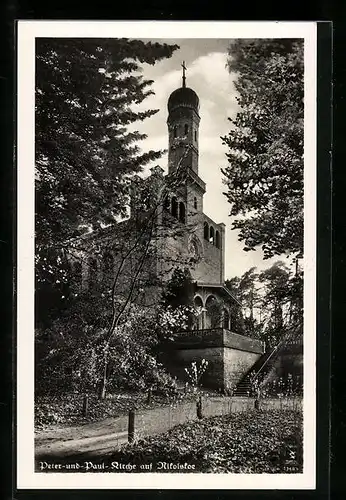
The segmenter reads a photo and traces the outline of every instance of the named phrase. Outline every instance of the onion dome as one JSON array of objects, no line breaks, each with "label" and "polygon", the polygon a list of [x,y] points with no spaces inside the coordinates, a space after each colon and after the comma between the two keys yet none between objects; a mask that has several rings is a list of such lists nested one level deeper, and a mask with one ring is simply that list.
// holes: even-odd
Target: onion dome
[{"label": "onion dome", "polygon": [[172,92],[168,100],[168,111],[170,112],[174,109],[181,106],[185,107],[189,107],[195,109],[198,113],[199,107],[199,99],[195,91],[190,88],[186,87],[181,87]]}]

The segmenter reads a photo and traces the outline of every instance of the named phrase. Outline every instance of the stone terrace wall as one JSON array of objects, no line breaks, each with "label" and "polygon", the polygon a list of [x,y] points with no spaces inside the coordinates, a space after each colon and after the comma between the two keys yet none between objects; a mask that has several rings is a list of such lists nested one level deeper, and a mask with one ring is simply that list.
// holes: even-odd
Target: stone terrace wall
[{"label": "stone terrace wall", "polygon": [[214,389],[223,389],[228,390],[232,389],[251,368],[264,352],[263,345],[260,341],[239,335],[221,328],[214,329],[188,332],[183,334],[168,346],[163,356],[162,360],[171,374],[184,382],[190,381],[185,371],[194,361],[200,363],[202,359],[208,360],[208,367],[201,380],[201,384],[206,387]]}]

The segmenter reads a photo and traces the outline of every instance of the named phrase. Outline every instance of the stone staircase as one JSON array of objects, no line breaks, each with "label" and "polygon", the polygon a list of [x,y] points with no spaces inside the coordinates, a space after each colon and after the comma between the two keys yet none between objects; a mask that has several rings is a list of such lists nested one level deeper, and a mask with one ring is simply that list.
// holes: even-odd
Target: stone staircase
[{"label": "stone staircase", "polygon": [[[258,377],[261,372],[264,377],[269,371],[272,367],[277,357],[273,355],[275,348],[269,351],[268,351],[262,355],[240,381],[237,385],[233,393],[234,396],[241,397],[248,397],[253,396],[253,392],[252,387],[253,383],[253,379]],[[266,368],[264,373],[264,367],[266,363]]]},{"label": "stone staircase", "polygon": [[294,330],[290,330],[284,337],[274,348],[264,353],[256,362],[253,366],[238,383],[233,393],[234,396],[241,397],[250,397],[255,395],[253,389],[254,381],[257,380],[260,386],[264,380],[274,366],[281,349],[289,342],[296,333]]}]

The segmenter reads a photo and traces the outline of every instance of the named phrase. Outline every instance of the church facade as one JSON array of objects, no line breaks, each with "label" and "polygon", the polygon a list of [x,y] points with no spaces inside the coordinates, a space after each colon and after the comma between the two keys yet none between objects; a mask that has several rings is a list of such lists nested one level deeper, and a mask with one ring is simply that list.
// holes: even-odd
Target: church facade
[{"label": "church facade", "polygon": [[[189,268],[195,284],[194,305],[200,313],[194,326],[190,331],[181,333],[174,341],[164,346],[161,359],[172,374],[182,381],[186,379],[185,368],[193,362],[201,362],[204,358],[208,363],[208,368],[203,376],[202,385],[215,389],[229,392],[234,390],[238,383],[264,355],[264,345],[260,341],[237,334],[234,321],[235,312],[241,305],[225,285],[225,224],[220,221],[214,221],[204,211],[204,197],[207,187],[199,172],[199,126],[201,121],[199,98],[194,90],[186,86],[186,78],[183,72],[182,86],[173,91],[169,97],[167,105],[168,109],[167,127],[168,143],[168,172],[165,176],[163,169],[158,166],[153,168],[147,182],[154,186],[158,197],[163,191],[162,208],[157,214],[157,227],[170,228],[158,241],[156,259],[156,272],[164,281],[169,279],[175,267],[182,262],[189,263]],[[131,215],[136,218],[139,210],[134,204]]]}]

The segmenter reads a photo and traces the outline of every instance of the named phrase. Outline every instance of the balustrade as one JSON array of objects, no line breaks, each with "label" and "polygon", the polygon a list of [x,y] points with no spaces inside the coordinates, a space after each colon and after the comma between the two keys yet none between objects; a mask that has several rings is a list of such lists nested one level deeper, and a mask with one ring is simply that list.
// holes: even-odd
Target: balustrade
[{"label": "balustrade", "polygon": [[227,329],[220,327],[213,327],[215,328],[202,329],[198,329],[187,331],[182,331],[177,334],[175,342],[184,344],[207,343],[214,343],[218,346],[223,346],[251,352],[263,353],[265,349],[262,341],[234,333]]}]

